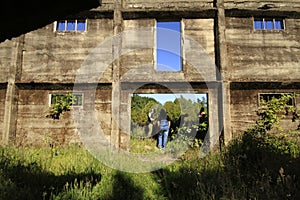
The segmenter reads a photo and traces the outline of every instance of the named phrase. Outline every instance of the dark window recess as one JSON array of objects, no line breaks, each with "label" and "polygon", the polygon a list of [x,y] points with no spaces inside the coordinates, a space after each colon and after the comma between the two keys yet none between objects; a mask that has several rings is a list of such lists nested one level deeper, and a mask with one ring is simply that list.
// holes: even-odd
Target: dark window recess
[{"label": "dark window recess", "polygon": [[[65,98],[65,94],[51,94],[50,106],[51,105],[53,105],[57,103],[58,101],[66,99]],[[73,94],[74,98],[74,101],[72,105],[75,106],[82,106],[83,104],[83,95],[81,94]]]},{"label": "dark window recess", "polygon": [[[262,99],[265,100],[267,102],[271,100],[273,98],[278,99],[282,97],[284,95],[293,95],[290,93],[268,93],[264,94],[260,94],[259,96],[261,101]],[[294,104],[294,98],[291,98],[287,103],[287,105],[289,105],[293,106]]]}]

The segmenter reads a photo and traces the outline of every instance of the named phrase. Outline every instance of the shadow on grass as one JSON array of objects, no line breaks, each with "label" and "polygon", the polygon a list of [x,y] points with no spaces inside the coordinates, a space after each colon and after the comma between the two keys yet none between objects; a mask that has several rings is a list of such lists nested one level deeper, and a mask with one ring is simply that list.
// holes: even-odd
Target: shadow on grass
[{"label": "shadow on grass", "polygon": [[300,159],[276,151],[256,138],[250,135],[244,135],[241,139],[233,141],[222,154],[213,154],[201,159],[196,159],[193,161],[186,160],[184,164],[179,167],[175,172],[170,167],[153,172],[161,182],[161,186],[165,189],[165,196],[169,199],[296,199],[300,199],[300,185],[299,181],[300,173]]},{"label": "shadow on grass", "polygon": [[142,187],[136,185],[132,179],[132,176],[129,174],[122,172],[116,172],[116,173],[113,178],[113,187],[112,196],[107,199],[110,200],[121,200],[119,199],[126,200],[140,200],[144,199],[143,195],[144,191]]},{"label": "shadow on grass", "polygon": [[70,185],[79,184],[84,184],[88,183],[92,186],[101,180],[101,174],[97,174],[92,171],[88,173],[81,173],[77,174],[73,173],[69,173],[64,175],[57,176],[52,173],[44,171],[35,162],[25,165],[20,162],[13,161],[3,157],[0,161],[0,170],[2,170],[0,174],[0,199],[8,199],[12,200],[16,199],[28,200],[45,199],[49,199],[51,194],[57,194],[64,190],[66,184]]}]

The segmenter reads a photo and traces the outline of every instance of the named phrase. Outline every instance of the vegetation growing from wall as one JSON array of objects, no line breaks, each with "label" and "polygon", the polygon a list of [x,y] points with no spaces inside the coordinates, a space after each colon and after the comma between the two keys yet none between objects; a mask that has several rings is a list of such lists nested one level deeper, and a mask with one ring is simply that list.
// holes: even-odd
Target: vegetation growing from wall
[{"label": "vegetation growing from wall", "polygon": [[[283,95],[278,98],[273,98],[268,101],[261,99],[260,104],[258,111],[259,120],[257,120],[256,124],[251,127],[246,133],[257,140],[261,142],[261,145],[266,145],[274,151],[278,151],[284,154],[289,154],[295,157],[299,156],[300,152],[300,148],[299,147],[300,143],[299,122],[297,122],[299,115],[297,108],[293,105],[289,104],[294,98],[294,96],[287,94],[288,95]],[[281,120],[288,117],[295,123],[298,123],[296,130],[288,130],[281,126]]]},{"label": "vegetation growing from wall", "polygon": [[74,102],[74,98],[75,98],[73,94],[71,93],[66,93],[68,94],[61,95],[56,101],[52,106],[51,104],[51,108],[47,117],[54,119],[59,119],[61,115],[63,115],[65,112],[70,111],[72,106]]}]

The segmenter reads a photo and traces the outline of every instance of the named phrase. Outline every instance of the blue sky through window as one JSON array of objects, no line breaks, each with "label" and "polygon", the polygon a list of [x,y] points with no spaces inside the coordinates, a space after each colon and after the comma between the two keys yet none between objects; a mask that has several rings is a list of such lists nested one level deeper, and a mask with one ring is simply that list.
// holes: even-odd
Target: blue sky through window
[{"label": "blue sky through window", "polygon": [[282,30],[284,29],[283,20],[281,19],[275,19],[269,18],[271,19],[260,18],[262,19],[255,19],[254,22],[254,29],[257,30]]},{"label": "blue sky through window", "polygon": [[181,71],[182,67],[181,58],[181,41],[180,26],[180,22],[157,22],[157,35],[156,39],[157,45],[157,53],[156,57],[157,59],[157,71]]}]

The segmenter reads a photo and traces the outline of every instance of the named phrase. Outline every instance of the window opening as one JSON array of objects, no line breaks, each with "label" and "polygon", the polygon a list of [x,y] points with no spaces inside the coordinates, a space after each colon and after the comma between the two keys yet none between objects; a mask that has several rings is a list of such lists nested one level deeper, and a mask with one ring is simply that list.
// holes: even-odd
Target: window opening
[{"label": "window opening", "polygon": [[181,26],[179,21],[175,21],[171,22],[157,22],[156,25],[157,29],[156,30],[156,70],[159,71],[180,71],[182,70],[181,47]]},{"label": "window opening", "polygon": [[255,18],[254,21],[254,29],[257,30],[284,30],[284,21],[283,19],[273,18]]},{"label": "window opening", "polygon": [[[131,135],[130,144],[130,151],[135,152],[155,151],[157,144],[159,126],[158,120],[160,119],[161,109],[165,110],[167,114],[167,119],[172,123],[169,129],[167,147],[168,149],[176,148],[176,141],[172,140],[179,134],[185,135],[190,142],[200,144],[204,139],[208,130],[208,109],[209,111],[207,100],[208,96],[207,93],[199,93],[195,94],[183,93],[163,93],[149,94],[135,93],[131,95],[131,120],[130,137]],[[144,147],[144,142],[149,147],[146,151]]]},{"label": "window opening", "polygon": [[[64,100],[65,96],[65,94],[59,93],[54,93],[49,95],[50,97],[50,103],[49,101],[50,106],[55,104],[60,100]],[[74,100],[72,106],[82,106],[83,104],[83,94],[81,93],[77,93],[79,94],[73,94],[74,98]]]},{"label": "window opening", "polygon": [[[262,93],[260,94],[259,95],[259,100],[263,100],[262,99],[267,102],[269,101],[273,98],[278,99],[282,97],[284,95],[294,95],[291,93]],[[287,102],[287,105],[289,105],[293,106],[294,104],[294,100],[293,98],[291,99]]]},{"label": "window opening", "polygon": [[56,31],[86,31],[86,20],[60,20],[62,21],[58,21],[56,27]]}]

